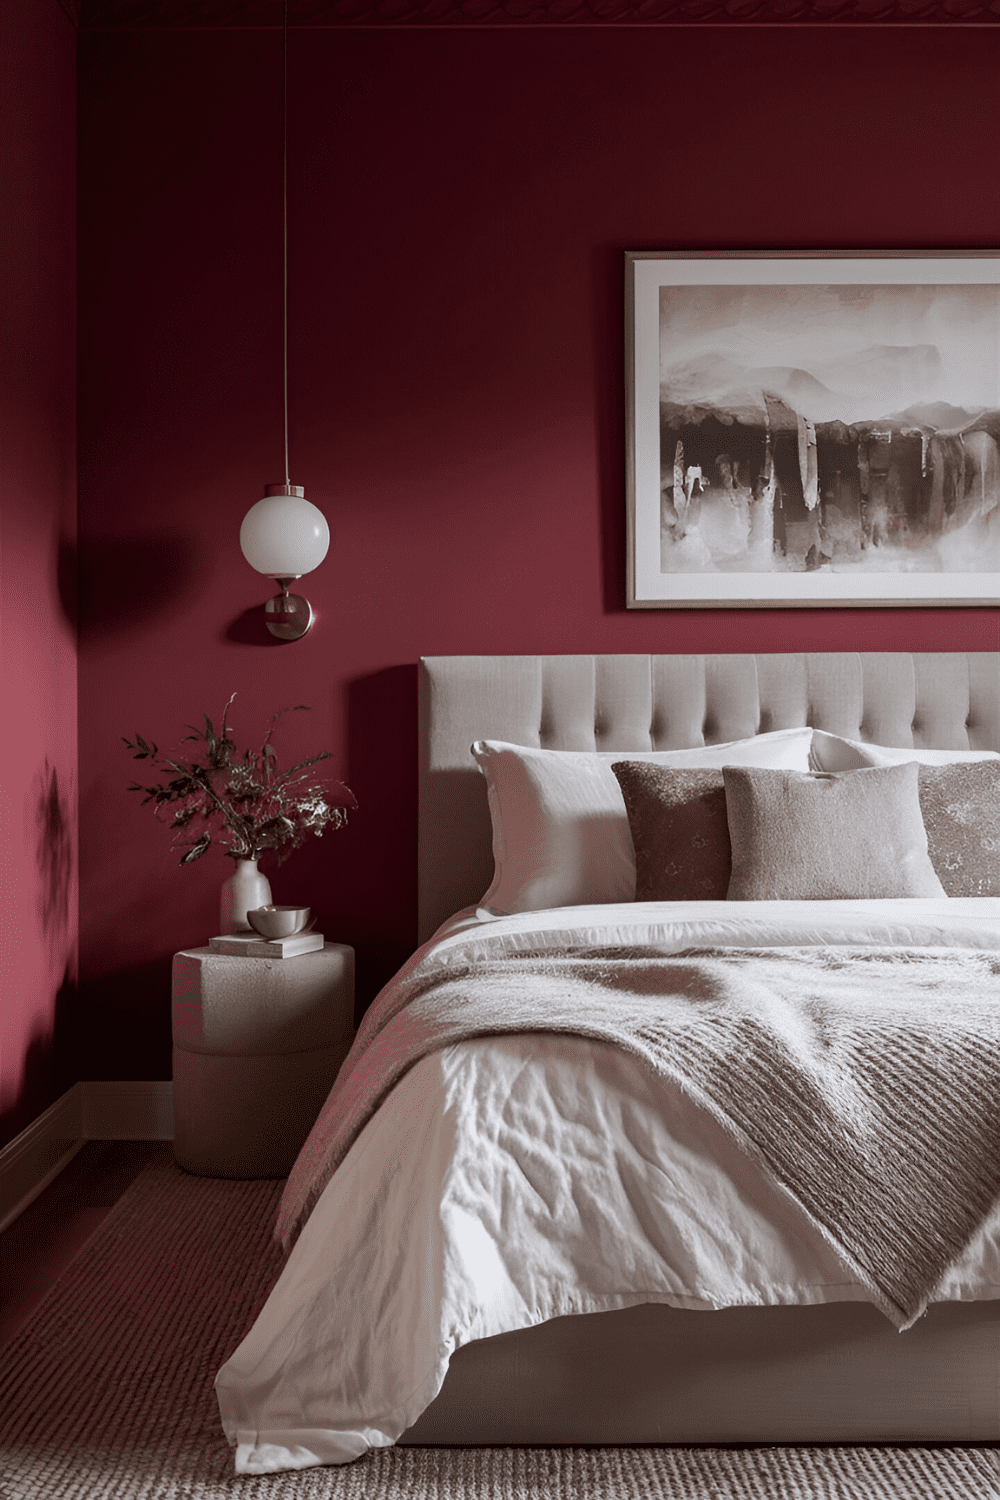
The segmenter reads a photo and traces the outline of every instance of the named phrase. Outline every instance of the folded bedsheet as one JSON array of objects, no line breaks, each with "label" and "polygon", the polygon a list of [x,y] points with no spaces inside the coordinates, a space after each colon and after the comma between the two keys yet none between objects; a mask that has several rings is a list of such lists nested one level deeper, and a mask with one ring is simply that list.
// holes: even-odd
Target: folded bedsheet
[{"label": "folded bedsheet", "polygon": [[[414,1040],[414,1026],[434,1029],[417,997],[445,993],[460,1010],[465,975],[490,976],[492,1011],[502,1010],[501,957],[512,954],[522,974],[541,963],[543,989],[567,954],[598,948],[608,957],[623,946],[669,967],[683,949],[769,949],[766,955],[713,954],[705,962],[753,974],[752,957],[787,974],[816,945],[828,973],[848,948],[863,948],[877,965],[892,948],[933,949],[908,961],[982,976],[981,999],[1000,946],[1000,902],[931,900],[892,902],[706,903],[568,909],[488,922],[459,919],[415,956],[368,1014],[356,1046],[287,1187],[282,1220],[287,1232],[316,1192],[315,1207],[258,1322],[216,1380],[225,1429],[237,1449],[238,1473],[341,1462],[396,1439],[437,1395],[452,1351],[464,1342],[574,1312],[603,1311],[650,1301],[705,1308],[869,1298],[904,1323],[930,1294],[938,1300],[1000,1297],[1000,1216],[988,1207],[992,1184],[963,1185],[981,1200],[948,1252],[922,1266],[922,1290],[907,1282],[922,1257],[912,1244],[901,1254],[889,1289],[877,1285],[884,1244],[866,1266],[826,1231],[821,1218],[705,1099],[639,1054],[593,1036],[511,1033],[481,1040]],[[409,1025],[412,1063],[374,1112],[359,1108],[400,1024]],[[813,1064],[824,1051],[812,1012]],[[793,1023],[787,984],[779,1021]],[[990,1029],[988,1000],[976,1024]],[[987,1067],[977,1093],[991,1086]]]}]

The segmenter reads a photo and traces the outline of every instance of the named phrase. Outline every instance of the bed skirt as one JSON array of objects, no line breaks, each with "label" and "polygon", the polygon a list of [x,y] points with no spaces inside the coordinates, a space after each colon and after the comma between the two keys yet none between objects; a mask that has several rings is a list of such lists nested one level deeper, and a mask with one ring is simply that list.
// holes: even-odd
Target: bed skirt
[{"label": "bed skirt", "polygon": [[878,1310],[864,1302],[837,1302],[811,1306],[732,1308],[708,1313],[647,1304],[621,1311],[562,1318],[464,1346],[453,1356],[441,1393],[399,1441],[407,1445],[587,1445],[942,1441],[947,1443],[1000,1440],[1000,1302],[934,1303],[912,1328],[900,1334]]}]

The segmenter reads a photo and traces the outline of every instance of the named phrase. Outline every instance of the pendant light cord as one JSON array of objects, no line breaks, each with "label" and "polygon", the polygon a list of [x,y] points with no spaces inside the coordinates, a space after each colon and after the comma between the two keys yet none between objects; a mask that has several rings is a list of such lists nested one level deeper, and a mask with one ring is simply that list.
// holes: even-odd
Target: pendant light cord
[{"label": "pendant light cord", "polygon": [[288,217],[287,194],[287,63],[288,46],[287,25],[287,0],[283,0],[282,15],[283,82],[282,91],[282,132],[283,188],[282,216],[283,226],[283,386],[285,477],[286,486],[290,486],[288,408]]}]

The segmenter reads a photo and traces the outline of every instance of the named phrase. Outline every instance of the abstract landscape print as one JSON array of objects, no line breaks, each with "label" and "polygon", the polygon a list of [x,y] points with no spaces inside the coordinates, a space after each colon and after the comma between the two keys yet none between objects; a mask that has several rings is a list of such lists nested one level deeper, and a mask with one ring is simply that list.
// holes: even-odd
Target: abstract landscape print
[{"label": "abstract landscape print", "polygon": [[[656,291],[656,566],[661,582],[658,599],[629,602],[692,603],[700,592],[721,595],[696,602],[833,602],[900,602],[901,595],[916,594],[915,602],[993,601],[1000,572],[1000,280],[946,284],[933,280],[934,262],[922,262],[927,281],[787,281],[782,261],[769,262],[771,281],[683,282],[658,280]],[[649,576],[653,534],[634,526],[635,545],[645,544],[645,575]],[[872,271],[872,261],[850,261],[840,265]],[[636,364],[636,404],[643,396]],[[725,270],[738,273],[739,261],[728,260]],[[1000,261],[986,263],[1000,279]],[[685,582],[678,599],[670,583]]]}]

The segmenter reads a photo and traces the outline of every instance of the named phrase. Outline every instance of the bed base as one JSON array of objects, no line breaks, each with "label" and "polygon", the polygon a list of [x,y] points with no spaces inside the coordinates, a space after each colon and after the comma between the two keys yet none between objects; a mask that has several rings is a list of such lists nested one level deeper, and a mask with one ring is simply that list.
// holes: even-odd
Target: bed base
[{"label": "bed base", "polygon": [[847,1302],[805,1307],[733,1308],[710,1312],[646,1305],[615,1312],[567,1317],[464,1346],[455,1353],[440,1394],[399,1441],[415,1445],[629,1445],[638,1444],[963,1442],[1000,1440],[1000,1302],[935,1303],[913,1327],[901,1334],[868,1303]]}]

